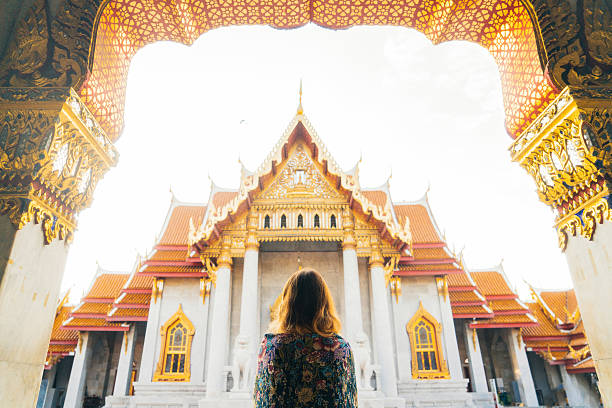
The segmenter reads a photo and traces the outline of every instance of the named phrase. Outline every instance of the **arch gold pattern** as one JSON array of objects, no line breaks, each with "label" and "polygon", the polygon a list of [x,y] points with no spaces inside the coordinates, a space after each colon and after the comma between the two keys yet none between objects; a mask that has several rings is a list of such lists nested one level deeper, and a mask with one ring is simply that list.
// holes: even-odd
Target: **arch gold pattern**
[{"label": "arch gold pattern", "polygon": [[157,41],[175,41],[190,45],[202,34],[214,28],[235,25],[268,25],[278,28],[295,28],[311,22],[326,28],[341,29],[359,25],[386,25],[413,28],[421,32],[435,44],[453,40],[464,40],[478,43],[490,52],[499,67],[508,131],[516,138],[555,96],[556,92],[547,82],[540,61],[545,54],[537,49],[542,43],[540,29],[534,18],[535,13],[530,2],[525,0],[441,1],[408,0],[402,1],[376,0],[351,4],[338,0],[319,0],[227,2],[212,0],[145,1],[141,0],[106,0],[98,10],[89,55],[90,74],[80,92],[88,106],[113,140],[117,139],[123,127],[123,113],[127,75],[131,59],[141,47]]},{"label": "arch gold pattern", "polygon": [[191,345],[195,329],[193,325],[183,312],[181,304],[176,312],[160,329],[161,339],[161,346],[159,358],[153,378],[154,381],[186,382],[190,380],[190,365]]},{"label": "arch gold pattern", "polygon": [[414,379],[444,379],[451,378],[443,355],[443,348],[441,343],[442,327],[432,315],[425,310],[421,301],[417,312],[406,326],[406,328],[410,341],[412,356],[412,375]]}]

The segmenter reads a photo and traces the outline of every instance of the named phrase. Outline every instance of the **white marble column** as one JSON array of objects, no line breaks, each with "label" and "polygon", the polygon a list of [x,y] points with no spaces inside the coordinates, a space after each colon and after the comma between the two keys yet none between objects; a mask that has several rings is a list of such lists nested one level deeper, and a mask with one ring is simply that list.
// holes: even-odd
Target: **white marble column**
[{"label": "white marble column", "polygon": [[534,384],[529,365],[525,348],[522,339],[519,340],[520,334],[519,329],[506,329],[507,341],[515,379],[519,384],[521,400],[525,405],[527,407],[537,407],[539,406]]},{"label": "white marble column", "polygon": [[136,336],[136,324],[132,324],[129,330],[123,334],[124,336],[121,347],[115,380],[113,395],[116,396],[127,396],[129,392],[131,377],[134,352]]},{"label": "white marble column", "polygon": [[82,332],[79,343],[76,348],[73,363],[67,388],[63,408],[81,408],[83,403],[84,392],[88,361],[89,361],[91,357],[92,343],[93,339],[91,333],[87,332]]},{"label": "white marble column", "polygon": [[49,339],[52,330],[61,281],[69,246],[63,241],[56,239],[45,246],[41,225],[31,222],[19,230],[15,229],[8,216],[0,215],[0,334],[0,377],[0,386],[1,406],[35,406],[40,386]]},{"label": "white marble column", "polygon": [[208,349],[207,355],[206,392],[207,398],[218,398],[223,390],[223,378],[224,366],[226,362],[226,350],[229,337],[230,311],[230,297],[231,259],[228,252],[219,257],[216,284],[214,291],[214,297]]},{"label": "white marble column", "polygon": [[[248,391],[254,376],[257,348],[259,341],[257,337],[258,333],[257,321],[258,309],[258,249],[257,245],[247,243],[247,248],[245,252],[242,281],[239,334],[234,345],[236,351],[241,347],[245,347],[240,342],[248,341],[248,351],[253,357],[251,363],[251,370],[247,374],[242,382],[242,387],[238,378],[233,378],[234,382],[234,390]],[[236,377],[236,372],[232,375]]]},{"label": "white marble column", "polygon": [[450,301],[448,293],[438,295],[441,314],[441,322],[443,330],[443,335],[445,350],[445,356],[451,379],[456,380],[463,380],[463,375],[456,334]]},{"label": "white marble column", "polygon": [[475,330],[469,327],[469,321],[465,321],[463,324],[464,343],[466,344],[466,349],[469,362],[469,367],[472,384],[472,390],[475,392],[480,392],[484,393],[488,392],[487,382],[478,336]]},{"label": "white marble column", "polygon": [[589,382],[588,378],[583,374],[572,374],[568,373],[565,366],[560,366],[560,372],[564,388],[568,402],[571,407],[599,407],[600,401]]},{"label": "white marble column", "polygon": [[354,343],[357,335],[363,333],[363,324],[361,298],[358,265],[358,260],[356,250],[354,246],[344,245],[343,250],[344,288],[345,313],[344,332],[348,341]]},{"label": "white marble column", "polygon": [[163,292],[164,280],[156,280],[151,298],[143,346],[140,368],[140,372],[138,376],[138,383],[151,383],[155,368],[156,359],[159,358],[159,346],[158,341],[161,341],[160,330],[160,319],[161,299]]},{"label": "white marble column", "polygon": [[378,363],[381,367],[380,373],[381,377],[379,383],[382,384],[382,390],[386,397],[393,397],[397,396],[397,386],[393,345],[392,339],[393,333],[391,326],[388,302],[388,291],[385,285],[385,282],[382,256],[378,248],[373,248],[370,260],[370,269],[373,313],[373,335],[375,343],[375,353],[377,357]]}]

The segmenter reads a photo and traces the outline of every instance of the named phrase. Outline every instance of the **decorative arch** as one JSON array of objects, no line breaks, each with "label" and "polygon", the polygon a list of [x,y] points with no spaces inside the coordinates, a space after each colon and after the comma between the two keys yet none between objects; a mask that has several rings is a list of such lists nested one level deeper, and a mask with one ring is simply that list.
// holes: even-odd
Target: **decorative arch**
[{"label": "decorative arch", "polygon": [[282,214],[280,221],[280,228],[287,228],[287,218],[285,214]]},{"label": "decorative arch", "polygon": [[268,229],[271,228],[271,220],[270,215],[266,214],[264,218],[264,229]]},{"label": "decorative arch", "polygon": [[315,214],[314,217],[313,224],[314,228],[320,228],[321,224],[320,223],[320,218],[318,214]]},{"label": "decorative arch", "polygon": [[507,129],[516,138],[558,94],[546,80],[543,68],[548,60],[533,5],[527,0],[494,0],[483,2],[448,2],[413,0],[390,1],[376,0],[349,5],[339,0],[299,0],[287,3],[281,0],[242,2],[219,2],[211,0],[187,0],[147,2],[143,0],[107,0],[101,2],[94,21],[88,58],[89,75],[81,90],[81,96],[113,141],[117,139],[123,127],[123,114],[127,76],[131,59],[141,47],[157,41],[174,41],[189,45],[205,32],[215,28],[234,25],[269,25],[276,28],[294,28],[310,23],[332,29],[342,29],[360,25],[380,25],[401,26],[418,30],[435,44],[453,40],[473,41],[488,50],[498,65],[501,77]]},{"label": "decorative arch", "polygon": [[423,307],[422,302],[420,302],[418,310],[406,326],[406,328],[410,341],[412,357],[412,377],[415,379],[446,379],[451,377],[443,354],[443,349],[441,341],[442,335],[442,327],[434,317]]},{"label": "decorative arch", "polygon": [[336,217],[333,213],[330,218],[330,228],[337,228],[337,224]]},{"label": "decorative arch", "polygon": [[152,381],[186,382],[190,380],[190,365],[191,345],[195,331],[194,326],[184,313],[180,303],[177,312],[162,326],[160,331],[161,337],[161,346],[157,365]]}]

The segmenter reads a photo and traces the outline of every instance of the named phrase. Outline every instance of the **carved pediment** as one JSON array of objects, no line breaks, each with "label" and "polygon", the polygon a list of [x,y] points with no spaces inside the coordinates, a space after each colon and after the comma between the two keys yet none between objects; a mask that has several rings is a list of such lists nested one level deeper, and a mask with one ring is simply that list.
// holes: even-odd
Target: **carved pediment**
[{"label": "carved pediment", "polygon": [[280,200],[296,198],[340,199],[344,196],[334,188],[320,171],[313,161],[307,150],[303,144],[298,144],[292,152],[285,165],[277,176],[272,182],[269,187],[260,193],[255,200]]}]

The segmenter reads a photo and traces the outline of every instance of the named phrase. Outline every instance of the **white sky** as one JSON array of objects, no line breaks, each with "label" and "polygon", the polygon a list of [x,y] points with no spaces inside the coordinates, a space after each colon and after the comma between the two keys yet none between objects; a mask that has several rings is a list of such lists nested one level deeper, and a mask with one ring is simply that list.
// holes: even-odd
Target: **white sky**
[{"label": "white sky", "polygon": [[422,34],[405,28],[361,27],[337,32],[310,25],[296,30],[277,30],[266,27],[231,27],[208,32],[190,47],[172,43],[157,43],[140,50],[132,61],[128,81],[124,131],[117,145],[121,156],[118,164],[98,185],[92,207],[81,214],[62,285],[63,290],[71,288],[71,301],[78,301],[95,274],[97,260],[104,269],[131,271],[137,254],[149,251],[159,233],[170,202],[170,186],[180,201],[207,202],[210,184],[208,174],[222,187],[239,186],[239,156],[248,168],[254,169],[264,160],[296,112],[300,77],[304,82],[303,110],[340,166],[349,170],[363,154],[359,177],[364,188],[384,184],[392,170],[391,189],[393,201],[420,199],[430,184],[429,200],[436,219],[451,247],[464,248],[467,268],[491,267],[502,260],[506,273],[524,297],[527,293],[523,278],[538,287],[565,288],[572,286],[565,258],[558,248],[552,212],[538,200],[533,181],[508,155],[511,139],[505,132],[499,75],[493,58],[480,46],[462,41],[433,46]]}]

